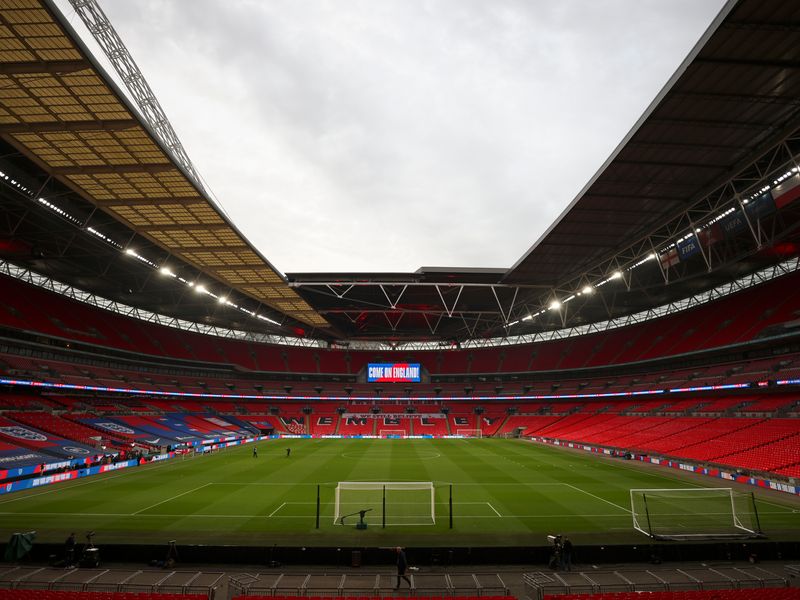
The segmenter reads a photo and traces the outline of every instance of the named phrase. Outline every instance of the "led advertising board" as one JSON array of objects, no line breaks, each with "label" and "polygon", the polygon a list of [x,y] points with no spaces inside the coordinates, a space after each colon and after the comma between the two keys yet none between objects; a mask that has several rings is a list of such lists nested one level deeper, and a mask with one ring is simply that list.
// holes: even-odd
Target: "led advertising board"
[{"label": "led advertising board", "polygon": [[420,382],[420,364],[416,363],[369,363],[367,369],[367,382],[387,382],[391,383],[404,382]]}]

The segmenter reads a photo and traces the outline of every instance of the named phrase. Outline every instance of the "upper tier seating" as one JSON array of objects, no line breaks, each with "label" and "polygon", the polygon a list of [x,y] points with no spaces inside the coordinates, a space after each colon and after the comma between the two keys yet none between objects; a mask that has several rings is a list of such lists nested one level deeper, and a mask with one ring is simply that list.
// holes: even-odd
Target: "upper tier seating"
[{"label": "upper tier seating", "polygon": [[[681,354],[753,340],[767,327],[795,319],[794,310],[800,297],[800,271],[698,307],[654,320],[617,329],[570,338],[502,348],[482,348],[433,351],[371,352],[268,345],[177,330],[104,311],[5,276],[0,276],[5,293],[0,303],[0,325],[9,329],[26,330],[60,338],[152,356],[215,364],[232,364],[243,372],[255,371],[342,375],[358,373],[369,362],[420,362],[431,374],[502,373],[563,370],[626,363]],[[71,378],[81,378],[82,373],[70,373]]]}]

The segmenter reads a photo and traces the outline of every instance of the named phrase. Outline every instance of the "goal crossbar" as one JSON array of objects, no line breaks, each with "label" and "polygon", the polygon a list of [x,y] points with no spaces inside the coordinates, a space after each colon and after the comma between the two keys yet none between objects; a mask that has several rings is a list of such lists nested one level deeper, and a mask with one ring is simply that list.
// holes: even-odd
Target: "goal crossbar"
[{"label": "goal crossbar", "polygon": [[369,510],[370,514],[365,520],[385,525],[435,525],[435,488],[431,481],[413,482],[383,481],[344,481],[337,484],[335,491],[334,524],[339,523],[343,516]]},{"label": "goal crossbar", "polygon": [[482,430],[480,429],[470,428],[472,429],[456,429],[456,435],[467,437],[471,437],[482,438]]},{"label": "goal crossbar", "polygon": [[387,437],[392,436],[399,437],[403,437],[407,435],[407,431],[400,429],[381,429],[378,434],[382,437]]}]

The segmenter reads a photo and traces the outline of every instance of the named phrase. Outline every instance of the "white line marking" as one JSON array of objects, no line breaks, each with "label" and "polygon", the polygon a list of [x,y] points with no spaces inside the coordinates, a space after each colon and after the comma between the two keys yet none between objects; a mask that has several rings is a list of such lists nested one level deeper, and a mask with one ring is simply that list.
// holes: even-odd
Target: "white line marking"
[{"label": "white line marking", "polygon": [[[758,503],[768,504],[785,510],[781,512],[795,513],[798,512],[797,509],[794,509],[788,506],[766,500],[760,497],[755,497]],[[777,514],[777,511],[773,511],[770,513],[763,513],[765,514]],[[759,515],[763,512],[759,510]]]},{"label": "white line marking", "polygon": [[581,492],[610,505],[620,509],[630,514],[631,510],[628,509],[612,502],[604,499],[589,492],[578,487],[568,483],[563,484],[577,491]]},{"label": "white line marking", "polygon": [[201,489],[210,485],[210,482],[184,492],[171,497],[161,501],[139,510],[130,514],[134,515],[138,515],[143,512],[150,509],[183,496]]},{"label": "white line marking", "polygon": [[[89,476],[87,481],[80,481],[84,478],[68,480],[54,484],[52,489],[35,493],[24,494],[16,497],[0,501],[0,505],[8,503],[31,498],[59,491],[66,491],[89,484],[108,481],[114,479],[124,476],[130,476],[139,473],[144,473],[148,472],[154,468],[169,466],[183,465],[182,461],[173,462],[169,461],[160,461],[155,464],[151,463],[147,465],[131,468],[123,469],[118,474],[103,476],[114,471]],[[20,490],[21,493],[28,490]],[[130,469],[135,469],[132,473]]]},{"label": "white line marking", "polygon": [[[68,516],[81,517],[88,516],[103,517],[168,518],[210,518],[255,519],[264,518],[264,514],[207,514],[203,513],[183,514],[165,514],[161,513],[149,514],[119,513],[62,513],[7,512],[0,514],[0,516],[46,516],[61,517]],[[630,519],[627,515],[616,514],[595,514],[591,515],[557,514],[513,515],[499,516],[503,518],[551,519],[596,518],[607,518]],[[306,519],[313,518],[313,514],[305,515],[275,515],[270,517],[274,519]],[[459,515],[459,517],[472,519],[483,518],[497,519],[497,515]],[[332,517],[332,513],[324,513],[320,515],[327,518]],[[489,504],[484,501],[478,504]]]},{"label": "white line marking", "polygon": [[286,505],[286,502],[283,503],[271,513],[268,515],[268,519],[270,517],[273,517],[275,514],[276,513]]},{"label": "white line marking", "polygon": [[502,515],[495,509],[491,503],[487,502],[486,503],[495,513],[498,517],[502,517]]}]

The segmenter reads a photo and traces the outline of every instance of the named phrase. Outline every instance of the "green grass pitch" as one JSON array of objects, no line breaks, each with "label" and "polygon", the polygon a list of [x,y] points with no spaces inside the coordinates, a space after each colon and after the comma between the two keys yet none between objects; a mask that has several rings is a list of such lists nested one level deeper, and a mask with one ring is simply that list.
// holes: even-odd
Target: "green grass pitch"
[{"label": "green grass pitch", "polygon": [[[218,453],[139,467],[0,497],[0,528],[7,539],[12,532],[36,530],[40,541],[62,542],[70,531],[97,530],[96,543],[163,543],[174,538],[180,543],[316,546],[416,545],[421,546],[544,545],[547,533],[565,533],[578,543],[637,543],[647,539],[632,528],[629,488],[726,487],[722,480],[686,476],[667,469],[534,444],[523,440],[468,439],[424,440],[296,439],[257,442],[259,458],[252,457],[252,444],[231,448]],[[435,486],[435,524],[392,524],[382,529],[375,495],[365,495],[364,503],[374,507],[367,530],[356,530],[354,517],[344,526],[334,523],[334,491],[338,481],[432,481]],[[800,539],[800,504],[796,498],[755,491],[762,528],[771,539]],[[448,500],[451,484],[453,497],[453,530],[449,528]],[[315,528],[317,484],[320,488],[320,529]],[[415,499],[425,504],[425,493]]]}]

